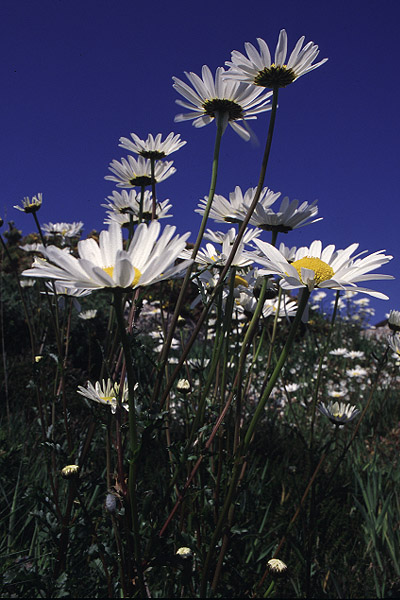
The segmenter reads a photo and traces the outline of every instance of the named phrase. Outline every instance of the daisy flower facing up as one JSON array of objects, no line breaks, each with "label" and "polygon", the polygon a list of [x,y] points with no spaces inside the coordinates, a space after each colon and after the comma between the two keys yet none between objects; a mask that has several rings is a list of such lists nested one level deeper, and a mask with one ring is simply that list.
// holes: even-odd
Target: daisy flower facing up
[{"label": "daisy flower facing up", "polygon": [[[86,387],[82,386],[78,386],[77,393],[93,401],[110,406],[112,414],[116,412],[117,404],[117,399],[119,394],[120,388],[119,384],[114,382],[109,378],[106,383],[105,379],[101,383],[97,381],[93,387],[92,383],[88,382]],[[125,410],[129,410],[128,401],[128,389],[125,384],[123,391],[121,401],[121,405]]]},{"label": "daisy flower facing up", "polygon": [[293,289],[306,287],[311,291],[315,288],[329,288],[337,290],[345,290],[350,289],[356,292],[363,292],[377,298],[388,299],[387,295],[358,286],[359,282],[374,280],[393,279],[393,276],[370,273],[373,269],[378,268],[390,261],[394,257],[385,255],[382,250],[362,258],[356,257],[350,258],[354,251],[358,248],[358,244],[354,244],[343,250],[335,250],[335,245],[330,245],[323,249],[321,241],[314,241],[310,247],[302,247],[297,250],[293,262],[289,263],[285,257],[273,245],[254,238],[254,242],[262,254],[252,254],[254,261],[263,266],[259,274],[276,274],[282,278],[280,284],[283,289]]},{"label": "daisy flower facing up", "polygon": [[226,80],[223,76],[225,72],[223,67],[218,67],[214,78],[208,66],[204,65],[202,69],[202,78],[192,72],[184,72],[192,87],[176,77],[173,77],[173,88],[187,100],[177,100],[175,102],[191,112],[175,116],[175,123],[187,120],[193,120],[193,125],[198,128],[207,125],[219,114],[223,120],[223,132],[228,124],[247,142],[251,137],[251,132],[245,120],[256,119],[256,115],[271,109],[270,100],[271,92],[263,94],[261,89],[253,88],[244,82]]},{"label": "daisy flower facing up", "polygon": [[108,230],[100,232],[99,243],[91,238],[78,242],[79,259],[54,246],[49,246],[42,252],[47,260],[36,260],[32,268],[22,272],[25,276],[55,279],[66,287],[91,289],[114,288],[134,289],[140,286],[145,286],[175,276],[187,268],[193,262],[190,260],[174,265],[176,260],[182,252],[190,233],[172,238],[176,228],[167,224],[158,240],[161,228],[156,220],[147,225],[141,222],[136,229],[128,248],[124,251],[121,228],[113,222]]},{"label": "daisy flower facing up", "polygon": [[[139,155],[137,160],[129,155],[126,159],[122,157],[121,162],[114,160],[110,163],[109,169],[114,175],[105,176],[105,179],[116,182],[118,187],[128,188],[152,185],[153,182],[151,174],[151,161]],[[173,161],[162,162],[157,160],[154,167],[154,179],[155,183],[162,182],[177,171],[173,166]]]},{"label": "daisy flower facing up", "polygon": [[33,213],[37,212],[40,208],[42,203],[42,195],[43,194],[39,193],[31,198],[25,196],[22,202],[22,206],[14,205],[14,208],[22,212],[29,213]]},{"label": "daisy flower facing up", "polygon": [[360,410],[355,407],[350,405],[343,402],[333,402],[331,401],[326,407],[324,403],[317,405],[318,410],[327,417],[328,417],[330,421],[336,425],[344,425],[352,420],[360,414]]},{"label": "daisy flower facing up", "polygon": [[285,87],[293,82],[298,78],[325,63],[329,59],[324,59],[318,63],[312,64],[319,53],[318,46],[311,42],[302,47],[305,39],[304,35],[299,39],[287,62],[287,35],[284,29],[280,31],[273,63],[271,59],[271,54],[267,44],[263,39],[257,38],[259,46],[259,51],[250,43],[245,43],[246,56],[236,50],[231,53],[231,60],[224,63],[230,68],[225,77],[230,79],[242,81],[266,88],[274,88]]},{"label": "daisy flower facing up", "polygon": [[126,150],[133,152],[147,158],[152,158],[158,160],[163,158],[176,151],[188,142],[180,140],[180,134],[175,135],[172,131],[163,142],[161,133],[157,134],[155,138],[149,133],[147,140],[141,140],[136,134],[131,133],[132,140],[121,136],[119,146]]}]

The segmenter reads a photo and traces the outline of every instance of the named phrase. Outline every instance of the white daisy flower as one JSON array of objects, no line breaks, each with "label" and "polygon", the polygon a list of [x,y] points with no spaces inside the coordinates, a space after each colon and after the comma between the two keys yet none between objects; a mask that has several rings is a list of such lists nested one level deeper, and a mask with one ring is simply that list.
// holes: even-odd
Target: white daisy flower
[{"label": "white daisy flower", "polygon": [[[116,412],[117,404],[117,399],[120,392],[120,387],[118,383],[114,382],[109,378],[107,381],[103,380],[102,383],[96,382],[94,387],[92,383],[88,382],[86,387],[82,386],[78,386],[77,393],[93,401],[110,406],[112,414]],[[125,410],[129,410],[128,401],[128,387],[124,385],[121,401],[121,405]]]},{"label": "white daisy flower", "polygon": [[128,248],[124,251],[121,228],[116,224],[110,224],[109,229],[100,233],[99,244],[92,238],[78,242],[79,259],[54,246],[48,246],[44,252],[46,260],[36,260],[32,268],[22,272],[24,276],[39,277],[59,280],[65,287],[94,289],[99,288],[120,288],[133,289],[173,277],[187,268],[191,264],[190,260],[174,265],[176,260],[182,252],[190,233],[173,237],[176,227],[167,225],[157,241],[161,228],[156,220],[147,225],[142,223],[137,226]]},{"label": "white daisy flower", "polygon": [[346,375],[351,378],[359,378],[364,377],[368,375],[368,371],[364,368],[358,365],[356,365],[356,367],[351,369],[347,369],[346,371]]},{"label": "white daisy flower", "polygon": [[355,359],[359,359],[364,358],[365,354],[363,351],[349,351],[345,353],[345,358]]},{"label": "white daisy flower", "polygon": [[329,354],[335,356],[345,356],[348,352],[349,351],[345,348],[341,347],[342,348],[337,348],[330,351]]},{"label": "white daisy flower", "polygon": [[391,330],[395,332],[396,332],[400,331],[400,311],[395,310],[391,310],[388,317],[388,325]]},{"label": "white daisy flower", "polygon": [[79,318],[83,320],[89,320],[94,319],[97,315],[97,309],[88,309],[88,310],[80,312],[78,315]]},{"label": "white daisy flower", "polygon": [[313,296],[313,301],[317,303],[322,301],[327,295],[326,292],[321,291],[317,291]]},{"label": "white daisy flower", "polygon": [[361,298],[353,301],[354,304],[358,306],[363,307],[368,306],[370,299],[368,298]]},{"label": "white daisy flower", "polygon": [[280,31],[273,63],[271,59],[271,54],[267,44],[263,39],[257,38],[259,46],[259,51],[249,42],[245,43],[246,56],[236,50],[231,53],[231,60],[225,63],[230,69],[226,74],[226,78],[252,83],[258,86],[269,88],[285,87],[300,77],[325,63],[329,59],[324,59],[318,63],[312,64],[319,53],[318,46],[309,41],[303,48],[304,36],[299,39],[287,62],[287,35],[284,29]]},{"label": "white daisy flower", "polygon": [[[128,191],[123,189],[122,192],[114,191],[108,198],[108,204],[102,204],[103,207],[109,209],[106,214],[108,215],[104,221],[105,225],[115,222],[122,226],[129,223],[138,224],[140,218],[145,221],[152,221],[152,193],[148,190],[144,191],[143,198],[141,192],[137,192],[133,189]],[[155,219],[170,218],[172,215],[167,214],[172,206],[168,200],[156,203],[156,212]]]},{"label": "white daisy flower", "polygon": [[82,222],[64,223],[66,222],[54,223],[43,224],[42,229],[46,233],[46,237],[57,236],[61,237],[63,239],[76,237],[80,235],[84,224]]},{"label": "white daisy flower", "polygon": [[346,389],[332,389],[327,391],[328,396],[329,396],[332,398],[341,398],[345,396],[348,392]]},{"label": "white daisy flower", "polygon": [[34,243],[30,244],[27,244],[19,246],[19,248],[27,252],[42,252],[43,247],[44,248],[43,244],[39,243]]},{"label": "white daisy flower", "polygon": [[323,249],[321,241],[314,241],[310,247],[301,247],[296,251],[295,260],[291,263],[271,244],[255,239],[254,242],[261,252],[262,256],[256,253],[250,253],[254,260],[265,268],[260,269],[260,274],[276,274],[282,278],[280,284],[283,289],[294,289],[306,286],[311,291],[315,288],[329,288],[339,290],[346,290],[350,288],[355,292],[362,292],[381,299],[389,299],[384,294],[358,286],[358,282],[373,280],[393,279],[393,276],[370,273],[374,268],[378,268],[392,259],[394,257],[383,254],[384,251],[379,251],[359,259],[360,255],[350,258],[354,251],[358,248],[358,244],[354,244],[343,250],[335,250],[335,245],[330,245]]},{"label": "white daisy flower", "polygon": [[[235,241],[236,235],[235,229],[231,228],[224,236],[222,240],[222,250],[217,250],[213,244],[207,243],[205,249],[200,249],[195,258],[195,262],[202,265],[222,266],[225,265],[227,260],[230,255],[232,247]],[[249,266],[254,262],[250,255],[244,256],[245,241],[243,236],[240,242],[231,263],[231,266],[238,267],[244,267]],[[183,250],[180,255],[180,258],[188,258],[192,255],[190,250]]]},{"label": "white daisy flower", "polygon": [[[227,233],[219,231],[214,231],[207,229],[204,234],[204,238],[214,243],[217,243],[222,245]],[[249,229],[244,232],[242,239],[245,245],[250,243],[262,233],[258,230],[254,229]],[[235,236],[235,230],[236,229],[232,228],[228,231],[234,232]]]},{"label": "white daisy flower", "polygon": [[389,347],[390,347],[397,356],[400,356],[400,340],[399,336],[394,333],[395,334],[390,334],[387,339]]},{"label": "white daisy flower", "polygon": [[22,212],[29,213],[33,213],[37,212],[40,208],[42,203],[42,193],[38,193],[38,194],[34,196],[30,199],[29,197],[25,197],[21,202],[22,206],[14,205],[14,208]]},{"label": "white daisy flower", "polygon": [[188,142],[180,140],[180,134],[175,135],[172,131],[163,142],[162,139],[162,134],[158,133],[155,138],[150,134],[148,135],[147,140],[141,140],[135,133],[131,133],[132,140],[121,136],[119,146],[126,150],[136,153],[146,158],[153,158],[157,160],[161,159],[176,151],[186,144]]},{"label": "white daisy flower", "polygon": [[[236,186],[234,191],[229,194],[229,201],[224,196],[217,194],[214,195],[213,203],[209,215],[210,218],[217,222],[241,223],[244,219],[251,204],[254,198],[257,187],[249,188],[244,194],[239,186]],[[280,193],[275,193],[265,187],[262,191],[258,202],[266,208],[273,204],[280,195]],[[204,196],[199,202],[198,208],[194,211],[200,214],[204,214],[208,200],[208,196]]]},{"label": "white daisy flower", "polygon": [[219,114],[223,120],[223,132],[228,124],[247,142],[251,137],[251,131],[246,121],[252,119],[257,119],[256,115],[271,109],[270,100],[271,92],[261,95],[260,90],[241,82],[225,80],[222,75],[226,72],[223,67],[217,68],[214,78],[208,66],[204,65],[202,69],[202,78],[192,72],[184,72],[193,88],[176,77],[173,77],[173,88],[187,100],[176,100],[176,103],[190,111],[184,114],[178,114],[175,118],[175,123],[187,120],[193,120],[193,125],[198,128],[208,124]]},{"label": "white daisy flower", "polygon": [[28,280],[24,279],[26,280],[21,280],[20,283],[21,287],[25,288],[29,287],[33,287],[35,285],[36,281],[32,279],[33,280]]},{"label": "white daisy flower", "polygon": [[274,230],[278,232],[286,233],[292,230],[321,220],[322,218],[314,219],[318,212],[317,201],[309,205],[308,202],[304,202],[299,206],[298,200],[293,200],[290,202],[288,197],[284,197],[280,206],[279,211],[275,211],[267,204],[263,202],[258,203],[250,219],[249,224],[264,230]]},{"label": "white daisy flower", "polygon": [[[116,182],[118,187],[128,188],[152,185],[151,168],[151,161],[139,155],[137,160],[129,155],[126,159],[122,157],[121,162],[114,160],[110,163],[109,169],[114,175],[105,176],[105,179]],[[156,183],[163,181],[176,172],[176,168],[172,166],[174,161],[156,161],[154,168],[154,179]]]},{"label": "white daisy flower", "polygon": [[350,405],[343,402],[331,402],[327,406],[323,403],[318,404],[317,407],[320,412],[329,418],[330,421],[336,425],[342,425],[347,423],[354,419],[359,413],[360,415],[360,410],[355,407]]}]

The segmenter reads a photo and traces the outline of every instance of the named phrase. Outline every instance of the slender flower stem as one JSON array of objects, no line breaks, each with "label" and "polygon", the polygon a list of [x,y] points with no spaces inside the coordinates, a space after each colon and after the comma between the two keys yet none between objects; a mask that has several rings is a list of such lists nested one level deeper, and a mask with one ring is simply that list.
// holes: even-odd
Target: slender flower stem
[{"label": "slender flower stem", "polygon": [[152,215],[151,220],[155,220],[156,218],[156,194],[155,167],[155,159],[152,155],[152,157],[150,157],[151,175],[152,195]]},{"label": "slender flower stem", "polygon": [[130,506],[132,523],[134,549],[136,565],[141,593],[146,595],[145,587],[142,570],[142,565],[140,543],[140,537],[138,512],[136,486],[137,480],[137,462],[139,450],[135,401],[134,396],[135,381],[132,357],[129,341],[126,331],[126,325],[124,320],[123,311],[124,301],[125,295],[122,289],[114,289],[114,305],[119,334],[124,353],[128,385],[129,419],[129,441],[131,453],[130,459],[128,483],[128,497]]},{"label": "slender flower stem", "polygon": [[[216,186],[219,160],[220,148],[223,131],[222,115],[217,112],[216,119],[217,128],[214,148],[214,152],[212,166],[212,172],[207,205],[202,220],[195,244],[190,258],[194,260],[197,255],[203,236],[211,207],[214,197]],[[170,325],[167,337],[164,343],[160,359],[160,367],[153,394],[152,403],[159,395],[163,376],[168,357],[168,353],[170,348],[178,319],[186,292],[195,263],[193,263],[187,270],[182,284]]]},{"label": "slender flower stem", "polygon": [[[264,182],[271,146],[276,117],[278,97],[278,88],[273,90],[273,97],[271,114],[265,150],[258,184],[254,198],[232,246],[231,252],[221,273],[216,286],[211,294],[208,304],[204,308],[200,316],[195,329],[191,337],[184,350],[180,360],[175,369],[172,376],[166,386],[159,405],[162,407],[183,364],[192,346],[213,302],[215,296],[218,292],[224,281],[235,255],[249,221],[255,209],[263,188]],[[159,384],[155,386],[155,392],[153,395],[153,399],[159,396],[161,379]],[[175,325],[172,322],[169,336],[172,340]],[[177,319],[177,314],[175,324]]]},{"label": "slender flower stem", "polygon": [[291,327],[287,340],[268,383],[256,409],[245,436],[237,451],[231,480],[223,508],[222,509],[209,546],[209,550],[204,563],[201,591],[202,597],[204,597],[213,554],[232,503],[236,494],[242,467],[257,424],[261,417],[264,411],[266,403],[274,387],[291,348],[299,325],[310,295],[308,288],[303,288],[296,315]]},{"label": "slender flower stem", "polygon": [[329,347],[332,334],[337,313],[338,306],[340,294],[340,291],[337,291],[336,294],[334,307],[331,319],[330,328],[327,337],[325,345],[320,357],[314,393],[313,397],[312,410],[312,414],[310,430],[310,440],[309,444],[310,452],[312,452],[314,432],[314,428],[316,411],[316,407],[318,398],[318,394],[320,383],[322,371],[322,366]]}]

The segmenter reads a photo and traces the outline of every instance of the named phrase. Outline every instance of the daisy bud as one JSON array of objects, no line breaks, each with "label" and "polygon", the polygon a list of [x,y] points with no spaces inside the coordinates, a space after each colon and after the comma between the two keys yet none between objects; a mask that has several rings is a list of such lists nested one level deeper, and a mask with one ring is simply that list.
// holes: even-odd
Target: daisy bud
[{"label": "daisy bud", "polygon": [[186,547],[181,547],[177,550],[176,555],[177,555],[184,559],[193,557],[192,556],[192,551],[190,548]]},{"label": "daisy bud", "polygon": [[391,309],[388,319],[388,325],[391,330],[395,332],[399,332],[400,330],[400,311],[392,310]]},{"label": "daisy bud", "polygon": [[186,379],[179,379],[177,383],[177,390],[183,394],[187,394],[190,393],[191,389],[190,382]]},{"label": "daisy bud", "polygon": [[267,565],[272,574],[276,576],[280,576],[284,574],[287,570],[287,565],[282,561],[278,559],[270,559],[267,563]]}]

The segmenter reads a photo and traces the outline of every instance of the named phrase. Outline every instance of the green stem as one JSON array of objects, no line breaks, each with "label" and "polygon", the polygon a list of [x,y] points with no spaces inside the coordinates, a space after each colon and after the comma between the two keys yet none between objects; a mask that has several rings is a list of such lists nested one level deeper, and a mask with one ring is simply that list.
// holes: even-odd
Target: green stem
[{"label": "green stem", "polygon": [[320,357],[314,393],[313,397],[312,412],[312,416],[310,430],[310,441],[309,445],[310,449],[310,452],[312,452],[314,432],[314,428],[316,412],[316,407],[318,398],[318,394],[320,383],[322,371],[322,366],[329,347],[334,325],[337,313],[338,305],[340,295],[340,291],[337,291],[335,301],[334,307],[331,319],[330,327],[324,348]]},{"label": "green stem", "polygon": [[[168,354],[172,341],[174,333],[185,295],[189,284],[192,271],[195,265],[194,261],[191,266],[187,269],[179,294],[171,321],[167,337],[164,343],[160,359],[160,366],[152,398],[152,402],[159,397],[163,375],[168,358]],[[222,120],[222,116],[217,112],[216,119],[217,128],[214,149],[211,179],[207,203],[195,244],[191,256],[193,260],[196,258],[202,240],[215,192],[217,179],[220,149],[221,141],[223,133]]]},{"label": "green stem", "polygon": [[[278,97],[278,88],[273,90],[273,97],[271,114],[265,149],[258,183],[255,195],[233,244],[231,250],[231,252],[221,273],[218,282],[211,295],[208,303],[200,316],[193,334],[184,350],[180,360],[164,390],[160,403],[160,407],[162,407],[169,392],[189,352],[206,317],[215,297],[224,281],[251,217],[256,207],[262,191],[271,147],[276,117]],[[153,400],[159,396],[161,381],[155,386],[155,391],[153,395]],[[176,314],[176,321],[172,320],[169,336],[171,341],[178,314]],[[166,349],[165,362],[169,346]]]},{"label": "green stem", "polygon": [[155,220],[156,218],[156,188],[155,183],[156,185],[155,176],[155,158],[150,156],[151,174],[152,196],[152,215],[151,220]]},{"label": "green stem", "polygon": [[114,289],[114,306],[118,329],[125,359],[128,387],[129,419],[129,442],[131,454],[130,459],[128,482],[128,496],[131,513],[135,559],[141,593],[145,598],[146,594],[143,576],[140,543],[140,536],[136,488],[137,478],[137,461],[140,447],[138,441],[136,411],[134,394],[135,380],[131,350],[129,340],[126,331],[126,326],[123,314],[123,310],[125,294],[122,289]]},{"label": "green stem", "polygon": [[308,288],[303,288],[296,315],[291,327],[287,340],[268,383],[256,409],[245,436],[242,444],[238,449],[234,465],[232,476],[227,495],[211,540],[208,553],[205,560],[203,571],[203,577],[201,587],[201,597],[204,597],[212,558],[228,513],[235,496],[242,467],[248,448],[250,444],[257,424],[264,412],[265,405],[274,387],[286,360],[293,343],[295,336],[310,295]]}]

